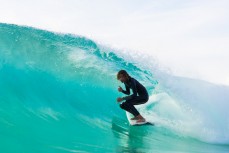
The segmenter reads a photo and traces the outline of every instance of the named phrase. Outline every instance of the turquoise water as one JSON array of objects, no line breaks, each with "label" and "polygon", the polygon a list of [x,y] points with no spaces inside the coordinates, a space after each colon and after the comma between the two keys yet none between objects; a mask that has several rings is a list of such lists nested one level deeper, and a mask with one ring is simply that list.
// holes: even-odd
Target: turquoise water
[{"label": "turquoise water", "polygon": [[[136,61],[123,55],[114,49],[104,47],[91,40],[84,37],[75,35],[54,33],[29,27],[5,24],[0,24],[0,151],[6,153],[24,152],[22,153],[56,152],[156,152],[225,153],[229,152],[229,122],[228,115],[229,87],[216,85],[203,81],[171,76],[162,72],[152,70],[152,65],[147,65],[146,61]],[[148,103],[139,107],[139,111],[150,121],[156,124],[153,126],[129,126],[125,112],[121,110],[116,102],[116,98],[123,95],[117,92],[117,88],[120,84],[116,79],[116,72],[121,69],[125,69],[133,76],[145,85],[150,94],[150,99]]]}]

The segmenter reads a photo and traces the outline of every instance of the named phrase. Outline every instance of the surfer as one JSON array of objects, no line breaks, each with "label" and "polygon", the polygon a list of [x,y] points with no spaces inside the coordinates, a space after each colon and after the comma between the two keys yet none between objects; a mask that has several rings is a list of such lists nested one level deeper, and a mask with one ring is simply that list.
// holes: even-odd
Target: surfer
[{"label": "surfer", "polygon": [[[147,102],[149,98],[148,93],[145,87],[135,79],[130,76],[125,70],[120,70],[117,74],[117,80],[122,81],[120,82],[124,83],[126,90],[123,90],[119,85],[118,90],[118,91],[130,96],[121,97],[117,97],[117,102],[121,102],[125,100],[125,102],[121,103],[120,106],[123,109],[134,115],[134,117],[130,119],[133,120],[137,120],[136,122],[138,123],[145,122],[145,120],[143,117],[134,106],[134,105],[138,105],[143,104]],[[134,94],[130,95],[130,89],[132,89],[133,93]]]}]

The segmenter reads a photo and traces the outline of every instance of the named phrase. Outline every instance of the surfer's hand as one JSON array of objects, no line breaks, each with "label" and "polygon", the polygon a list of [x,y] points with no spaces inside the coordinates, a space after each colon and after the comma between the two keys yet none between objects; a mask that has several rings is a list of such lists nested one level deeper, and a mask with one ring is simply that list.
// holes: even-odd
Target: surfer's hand
[{"label": "surfer's hand", "polygon": [[123,98],[119,97],[118,99],[117,97],[117,102],[119,102],[123,101]]},{"label": "surfer's hand", "polygon": [[118,91],[121,92],[124,90],[119,86]]}]

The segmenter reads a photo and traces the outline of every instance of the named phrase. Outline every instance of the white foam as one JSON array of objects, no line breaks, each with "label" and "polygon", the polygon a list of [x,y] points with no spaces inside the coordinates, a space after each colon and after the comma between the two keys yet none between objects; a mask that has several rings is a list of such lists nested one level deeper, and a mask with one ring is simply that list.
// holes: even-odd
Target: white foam
[{"label": "white foam", "polygon": [[206,142],[215,143],[220,143],[229,144],[229,118],[228,120],[229,113],[227,109],[229,106],[229,95],[226,93],[229,93],[229,87],[215,85],[204,81],[196,80],[185,78],[181,78],[169,76],[159,79],[159,86],[165,90],[157,94],[154,94],[150,97],[149,102],[144,105],[138,106],[137,107],[144,116],[153,122],[157,123],[157,125],[165,127],[174,131],[178,134],[184,136],[188,136],[199,139]]}]

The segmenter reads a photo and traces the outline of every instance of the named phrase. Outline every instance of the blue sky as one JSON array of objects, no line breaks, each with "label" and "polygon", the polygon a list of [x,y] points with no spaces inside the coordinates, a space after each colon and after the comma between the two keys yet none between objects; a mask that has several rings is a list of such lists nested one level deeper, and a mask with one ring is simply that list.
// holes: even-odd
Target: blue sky
[{"label": "blue sky", "polygon": [[92,1],[88,0],[18,0],[10,0],[4,1],[0,0],[0,22],[31,26],[59,32],[68,32],[89,37],[103,44],[107,44],[120,49],[122,48],[148,54],[159,60],[160,64],[168,67],[176,75],[202,79],[216,83],[229,85],[229,27],[229,0],[147,0],[142,1],[138,0],[96,0]]}]

